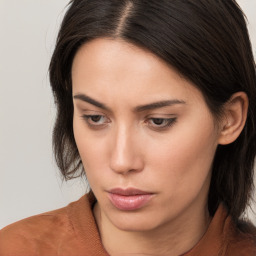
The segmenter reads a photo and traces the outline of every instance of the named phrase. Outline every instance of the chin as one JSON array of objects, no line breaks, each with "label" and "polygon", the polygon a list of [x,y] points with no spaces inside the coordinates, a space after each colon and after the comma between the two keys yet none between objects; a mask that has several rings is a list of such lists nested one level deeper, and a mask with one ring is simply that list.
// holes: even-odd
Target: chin
[{"label": "chin", "polygon": [[155,229],[162,224],[159,224],[161,223],[155,221],[158,220],[159,222],[159,218],[155,217],[157,216],[152,214],[147,214],[144,212],[120,212],[114,214],[109,217],[110,223],[111,221],[113,225],[120,230],[124,231],[135,232],[142,232],[149,231]]}]

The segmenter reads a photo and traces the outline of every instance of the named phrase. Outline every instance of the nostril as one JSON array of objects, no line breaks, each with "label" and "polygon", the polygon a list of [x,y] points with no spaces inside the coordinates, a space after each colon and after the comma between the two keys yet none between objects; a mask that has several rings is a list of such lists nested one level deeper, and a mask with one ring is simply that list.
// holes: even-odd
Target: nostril
[{"label": "nostril", "polygon": [[111,162],[110,161],[110,166],[111,170],[117,173],[122,174],[126,174],[128,173],[141,171],[143,168],[143,163],[139,156],[135,154],[124,155],[120,155],[120,153],[112,157]]}]

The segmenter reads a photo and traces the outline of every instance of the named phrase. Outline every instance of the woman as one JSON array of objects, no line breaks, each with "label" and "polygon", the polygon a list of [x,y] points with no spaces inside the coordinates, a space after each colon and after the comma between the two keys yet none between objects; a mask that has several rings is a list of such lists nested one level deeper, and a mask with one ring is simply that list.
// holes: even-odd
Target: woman
[{"label": "woman", "polygon": [[256,255],[256,228],[241,218],[252,197],[253,185],[253,168],[256,151],[256,83],[255,66],[243,13],[234,0],[159,1],[147,0],[72,0],[63,20],[50,66],[50,80],[58,111],[53,137],[53,142],[57,163],[66,180],[85,174],[91,187],[91,192],[64,208],[28,218],[4,228],[0,234],[0,255],[113,255],[184,255],[188,256],[213,255]]}]

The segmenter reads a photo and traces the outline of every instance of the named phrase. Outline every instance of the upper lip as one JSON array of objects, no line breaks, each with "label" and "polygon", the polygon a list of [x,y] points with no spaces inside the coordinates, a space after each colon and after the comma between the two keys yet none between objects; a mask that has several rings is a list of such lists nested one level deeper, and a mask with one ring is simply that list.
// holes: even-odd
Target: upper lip
[{"label": "upper lip", "polygon": [[153,194],[152,193],[144,191],[134,188],[125,188],[127,189],[119,188],[115,188],[110,190],[107,192],[114,194],[126,196],[143,195],[149,194]]}]

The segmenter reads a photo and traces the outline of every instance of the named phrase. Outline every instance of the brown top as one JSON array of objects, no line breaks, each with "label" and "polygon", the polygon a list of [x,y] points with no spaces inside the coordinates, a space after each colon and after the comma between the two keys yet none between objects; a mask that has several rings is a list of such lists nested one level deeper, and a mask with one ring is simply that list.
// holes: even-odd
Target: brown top
[{"label": "brown top", "polygon": [[[95,201],[91,195],[87,194],[82,197],[77,201],[70,203],[67,207],[30,217],[10,225],[0,231],[0,256],[95,256],[108,256],[107,252],[104,250],[92,211],[92,208]],[[245,234],[236,229],[230,218],[227,214],[225,208],[221,205],[218,209],[206,233],[193,249],[183,255],[184,256],[256,256],[256,237],[253,235]]]}]

